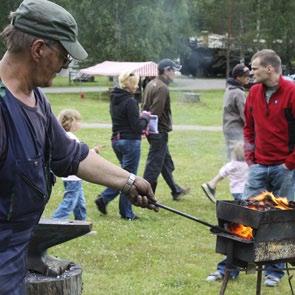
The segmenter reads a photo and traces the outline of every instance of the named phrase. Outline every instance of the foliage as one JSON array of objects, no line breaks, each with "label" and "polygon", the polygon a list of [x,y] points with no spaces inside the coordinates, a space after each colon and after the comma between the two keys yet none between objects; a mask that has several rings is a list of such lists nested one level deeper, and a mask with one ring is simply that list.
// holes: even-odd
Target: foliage
[{"label": "foliage", "polygon": [[115,0],[107,1],[88,0],[76,1],[71,1],[59,0],[58,3],[62,4],[70,10],[76,18],[80,28],[81,43],[87,48],[89,55],[88,63],[92,64],[106,60],[130,61],[157,60],[165,56],[176,57],[179,55],[185,34],[189,33],[188,14],[188,8],[185,0],[177,1],[162,0],[160,1],[129,0],[119,1]]},{"label": "foliage", "polygon": [[[177,58],[188,50],[186,40],[204,30],[211,33],[228,34],[232,37],[230,41],[232,46],[239,48],[241,57],[263,48],[273,48],[279,53],[285,65],[290,68],[295,59],[295,29],[293,18],[295,10],[295,1],[285,0],[247,0],[152,0],[148,1],[140,0],[111,0],[107,1],[99,0],[53,0],[58,4],[62,5],[74,15],[79,25],[79,38],[89,53],[89,57],[82,66],[88,65],[106,60],[116,60],[133,61],[152,60],[157,61],[164,57]],[[7,18],[9,11],[14,10],[21,1],[1,0],[0,21],[1,28],[8,23]],[[5,51],[1,43],[0,48],[0,55]]]}]

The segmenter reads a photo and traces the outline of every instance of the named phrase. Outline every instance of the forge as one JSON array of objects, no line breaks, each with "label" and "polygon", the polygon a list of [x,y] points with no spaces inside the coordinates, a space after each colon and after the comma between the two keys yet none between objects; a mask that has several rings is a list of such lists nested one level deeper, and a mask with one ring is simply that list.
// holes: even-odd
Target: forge
[{"label": "forge", "polygon": [[232,265],[240,266],[243,271],[250,272],[257,271],[256,290],[256,295],[261,295],[261,285],[262,273],[264,265],[270,263],[285,262],[285,270],[287,270],[289,286],[292,294],[294,295],[293,287],[291,282],[292,276],[289,271],[295,269],[288,264],[295,265],[295,202],[289,201],[285,198],[277,198],[270,193],[266,192],[256,197],[241,201],[217,201],[216,208],[216,213],[218,221],[218,225],[214,225],[193,216],[157,202],[156,206],[164,209],[194,221],[210,228],[211,232],[216,235],[216,252],[227,256],[225,273],[219,295],[224,295],[227,285],[229,279],[229,275]]},{"label": "forge", "polygon": [[[295,209],[291,207],[287,209],[270,208],[257,210],[249,201],[248,206],[242,201],[217,201],[216,208],[216,212],[219,228],[229,229],[231,224],[238,224],[246,227],[251,228],[253,236],[249,238],[239,236],[235,233],[225,232],[215,232],[216,236],[216,252],[227,256],[227,267],[220,293],[224,295],[229,277],[230,266],[233,264],[241,267],[246,270],[253,269],[257,270],[256,294],[261,294],[261,281],[263,265],[270,263],[285,262],[287,271],[289,271],[288,263],[295,264]],[[290,287],[293,295],[292,285],[289,279]]]}]

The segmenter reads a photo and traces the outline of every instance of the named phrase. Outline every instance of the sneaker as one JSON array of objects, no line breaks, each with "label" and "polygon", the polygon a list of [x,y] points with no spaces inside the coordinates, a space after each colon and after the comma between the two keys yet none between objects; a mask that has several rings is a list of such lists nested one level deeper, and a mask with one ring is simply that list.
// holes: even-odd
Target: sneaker
[{"label": "sneaker", "polygon": [[97,232],[92,230],[92,231],[89,232],[84,235],[85,236],[90,236],[97,235]]},{"label": "sneaker", "polygon": [[132,218],[130,217],[122,217],[121,215],[121,218],[126,220],[131,221],[139,220],[140,218],[136,215],[135,214]]},{"label": "sneaker", "polygon": [[95,201],[95,203],[97,207],[97,208],[101,213],[105,215],[107,214],[106,205],[104,202],[102,197],[98,197]]},{"label": "sneaker", "polygon": [[265,278],[264,285],[268,287],[274,287],[278,285],[280,281],[280,278],[270,275],[267,275]]},{"label": "sneaker", "polygon": [[223,276],[224,277],[222,273],[221,272],[217,270],[218,271],[216,271],[208,276],[206,279],[208,282],[211,282],[223,280]]},{"label": "sneaker", "polygon": [[190,192],[190,188],[188,188],[182,189],[181,187],[181,190],[175,193],[172,193],[172,196],[173,200],[177,201],[178,200],[183,196],[189,193]]},{"label": "sneaker", "polygon": [[216,203],[216,201],[215,194],[216,190],[210,187],[208,183],[203,183],[201,186],[201,187],[205,194],[211,202]]}]

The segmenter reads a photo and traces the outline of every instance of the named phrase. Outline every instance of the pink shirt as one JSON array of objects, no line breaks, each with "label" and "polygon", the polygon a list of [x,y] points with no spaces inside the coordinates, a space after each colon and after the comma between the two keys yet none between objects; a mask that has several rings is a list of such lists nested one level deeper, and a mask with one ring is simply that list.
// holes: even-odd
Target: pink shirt
[{"label": "pink shirt", "polygon": [[238,161],[232,160],[221,168],[218,174],[224,178],[229,176],[230,188],[230,192],[233,193],[243,193],[244,191],[244,187],[247,179],[248,173],[249,168],[247,163],[243,161]]}]

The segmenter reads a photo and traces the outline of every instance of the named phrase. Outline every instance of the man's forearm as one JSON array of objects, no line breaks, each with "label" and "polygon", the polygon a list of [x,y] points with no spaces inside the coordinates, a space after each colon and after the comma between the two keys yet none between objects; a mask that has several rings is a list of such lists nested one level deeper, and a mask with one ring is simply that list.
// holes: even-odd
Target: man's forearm
[{"label": "man's forearm", "polygon": [[106,160],[99,155],[92,151],[90,151],[87,157],[81,162],[79,166],[77,175],[86,181],[102,185],[116,189],[122,189],[126,183],[130,173]]}]

